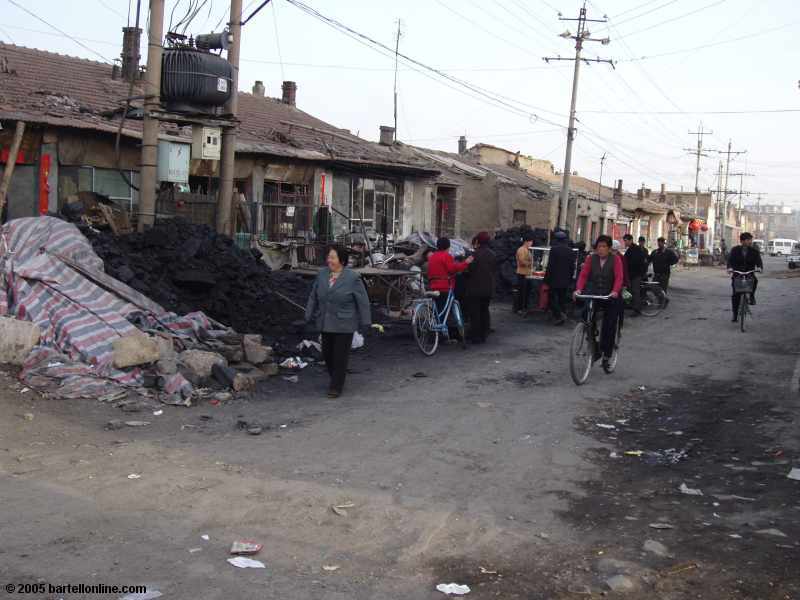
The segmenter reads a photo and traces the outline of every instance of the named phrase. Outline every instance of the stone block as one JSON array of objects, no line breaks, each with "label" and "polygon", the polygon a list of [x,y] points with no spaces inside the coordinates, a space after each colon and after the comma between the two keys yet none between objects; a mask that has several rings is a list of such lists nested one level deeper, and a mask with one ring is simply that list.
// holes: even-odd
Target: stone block
[{"label": "stone block", "polygon": [[199,378],[210,377],[212,373],[212,367],[216,364],[221,364],[227,367],[227,362],[225,358],[219,354],[200,350],[187,350],[179,354],[179,361]]},{"label": "stone block", "polygon": [[0,363],[7,363],[15,365],[21,365],[33,348],[38,344],[41,334],[40,328],[35,323],[0,316]]},{"label": "stone block", "polygon": [[244,354],[247,361],[255,365],[259,365],[264,363],[271,359],[272,355],[272,348],[263,344],[261,336],[256,334],[248,334],[243,337],[243,344]]},{"label": "stone block", "polygon": [[112,342],[113,354],[113,360],[115,368],[123,368],[156,362],[159,358],[159,346],[155,339],[144,335],[138,335],[134,334],[116,339]]}]

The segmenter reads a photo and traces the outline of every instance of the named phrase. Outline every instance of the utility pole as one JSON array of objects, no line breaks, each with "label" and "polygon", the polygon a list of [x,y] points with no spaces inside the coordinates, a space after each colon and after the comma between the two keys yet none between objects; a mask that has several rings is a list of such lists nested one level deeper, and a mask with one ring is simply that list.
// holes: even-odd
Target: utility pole
[{"label": "utility pole", "polygon": [[157,163],[159,122],[152,113],[160,108],[160,88],[162,67],[164,0],[150,0],[150,12],[148,36],[148,58],[146,72],[142,143],[140,173],[141,178],[138,223],[138,228],[140,232],[152,226],[155,221],[157,185]]},{"label": "utility pole", "polygon": [[731,151],[732,141],[729,139],[728,147],[727,151],[717,151],[719,154],[727,154],[725,171],[724,194],[722,201],[722,207],[721,230],[722,239],[724,239],[727,216],[727,206],[728,186],[731,155],[745,154],[748,151]]},{"label": "utility pole", "polygon": [[598,191],[598,201],[602,200],[602,180],[604,163],[606,159],[606,154],[605,151],[600,160],[600,171]]},{"label": "utility pole", "polygon": [[574,36],[567,30],[559,36],[566,38],[574,39],[576,51],[575,58],[549,57],[544,57],[545,62],[556,61],[574,61],[574,68],[568,129],[565,161],[559,207],[559,225],[560,229],[566,229],[569,197],[569,188],[571,172],[572,148],[576,131],[575,126],[576,108],[580,63],[584,61],[587,65],[592,62],[601,63],[607,63],[614,67],[613,60],[599,58],[587,59],[580,57],[584,41],[594,41],[606,45],[610,43],[610,38],[591,38],[590,33],[586,28],[587,22],[605,23],[608,19],[588,19],[585,1],[577,19],[571,19],[559,17],[560,21],[577,21],[577,31]]},{"label": "utility pole", "polygon": [[398,69],[399,47],[399,43],[401,35],[401,21],[399,18],[397,21],[396,45],[395,54],[394,86],[394,141],[397,141],[398,137],[397,130],[398,132],[398,94],[397,89]]},{"label": "utility pole", "polygon": [[701,170],[700,165],[700,157],[702,156],[706,157],[709,155],[703,153],[702,144],[703,135],[708,134],[713,134],[713,131],[704,131],[702,122],[700,122],[697,132],[689,132],[689,135],[697,135],[697,150],[684,148],[684,150],[696,156],[696,169],[695,192],[695,208],[694,206],[695,218],[698,214],[699,210],[699,175]]},{"label": "utility pole", "polygon": [[232,88],[230,98],[224,105],[225,114],[234,119],[234,123],[223,130],[222,139],[220,174],[220,185],[216,223],[217,232],[230,235],[233,233],[232,212],[233,184],[235,157],[236,131],[235,119],[238,111],[238,97],[239,63],[241,40],[242,18],[242,0],[231,0],[229,30],[232,37],[232,42],[227,53],[227,60],[231,64],[233,75],[231,84]]},{"label": "utility pole", "polygon": [[[715,206],[715,228],[720,229],[721,214],[720,213],[720,204],[722,193],[722,182],[723,164],[721,160],[718,167],[717,182],[717,196]],[[721,242],[724,238],[724,233],[721,232],[718,237]]]}]

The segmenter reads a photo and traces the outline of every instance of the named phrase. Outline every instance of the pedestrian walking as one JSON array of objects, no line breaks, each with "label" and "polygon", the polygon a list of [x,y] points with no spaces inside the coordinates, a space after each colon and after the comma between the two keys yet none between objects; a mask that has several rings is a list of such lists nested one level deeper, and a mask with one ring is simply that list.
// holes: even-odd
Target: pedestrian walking
[{"label": "pedestrian walking", "polygon": [[[653,250],[648,259],[649,264],[652,264],[654,278],[660,285],[665,294],[668,290],[672,266],[678,263],[679,258],[675,251],[666,247],[666,238],[660,237],[657,241],[658,245],[657,249]],[[669,302],[667,297],[664,304]]]},{"label": "pedestrian walking", "polygon": [[530,294],[530,279],[533,273],[533,258],[530,249],[533,244],[533,238],[530,233],[526,233],[523,239],[523,243],[518,249],[516,253],[516,261],[517,285],[518,293],[515,299],[514,311],[518,314],[527,314]]},{"label": "pedestrian walking", "polygon": [[340,246],[330,246],[327,252],[327,266],[320,271],[314,282],[306,307],[305,318],[307,323],[314,323],[322,338],[322,353],[330,378],[328,397],[335,398],[340,396],[343,390],[354,332],[360,328],[366,331],[371,325],[371,309],[366,289],[359,274],[347,267],[349,255],[347,250]]},{"label": "pedestrian walking", "polygon": [[490,237],[484,230],[475,237],[476,249],[474,255],[474,260],[469,267],[466,283],[466,288],[468,311],[470,315],[470,329],[469,338],[471,342],[480,344],[485,343],[490,332],[490,303],[494,292],[496,267],[496,257],[489,247]]},{"label": "pedestrian walking", "polygon": [[566,233],[562,231],[556,231],[553,237],[553,241],[550,251],[544,281],[549,287],[550,305],[555,324],[562,325],[566,322],[566,313],[569,291],[572,286],[576,265],[577,252],[569,247]]},{"label": "pedestrian walking", "polygon": [[627,269],[629,281],[629,288],[632,298],[632,307],[634,311],[633,316],[641,316],[641,289],[642,279],[647,274],[648,256],[641,243],[642,237],[639,245],[634,244],[632,235],[627,234],[622,237],[626,247],[624,258],[624,262]]},{"label": "pedestrian walking", "polygon": [[647,247],[647,240],[645,236],[639,236],[638,241],[638,246],[644,251],[645,255],[645,256],[649,255],[649,250]]}]

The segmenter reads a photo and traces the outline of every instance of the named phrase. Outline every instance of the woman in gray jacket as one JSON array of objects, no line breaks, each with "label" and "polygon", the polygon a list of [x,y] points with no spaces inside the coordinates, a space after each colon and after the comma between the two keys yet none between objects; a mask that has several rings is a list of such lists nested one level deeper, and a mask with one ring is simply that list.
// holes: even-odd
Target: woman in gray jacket
[{"label": "woman in gray jacket", "polygon": [[327,256],[327,267],[322,269],[314,282],[306,308],[305,317],[308,324],[313,322],[322,335],[322,353],[330,378],[329,397],[337,398],[342,392],[346,375],[347,366],[354,333],[359,327],[365,330],[371,326],[371,309],[366,289],[359,274],[346,267],[349,255],[345,248],[338,246],[330,246]]}]

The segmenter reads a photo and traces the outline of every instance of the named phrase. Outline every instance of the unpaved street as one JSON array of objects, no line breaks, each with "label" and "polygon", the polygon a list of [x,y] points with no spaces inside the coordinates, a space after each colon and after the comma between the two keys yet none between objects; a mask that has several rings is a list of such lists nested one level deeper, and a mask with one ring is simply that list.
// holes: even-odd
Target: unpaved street
[{"label": "unpaved street", "polygon": [[[327,400],[320,367],[308,367],[296,384],[275,377],[250,399],[188,408],[165,406],[129,414],[96,401],[42,401],[5,376],[0,401],[0,583],[144,584],[175,599],[443,599],[435,584],[454,582],[472,587],[468,598],[578,599],[586,598],[786,600],[800,598],[800,482],[786,477],[793,465],[800,468],[797,294],[799,283],[774,260],[761,280],[751,329],[743,334],[730,322],[729,283],[723,270],[709,268],[675,273],[669,308],[658,318],[626,319],[620,364],[613,376],[595,368],[587,385],[576,388],[568,375],[569,327],[557,329],[540,316],[521,321],[503,304],[493,314],[494,336],[487,345],[466,350],[445,344],[433,358],[422,357],[406,329],[391,329],[354,356],[346,394],[339,400]],[[265,545],[257,557],[267,569],[239,569],[226,562],[232,540],[252,539]],[[148,425],[107,431],[111,419],[147,421]],[[264,433],[253,437],[236,424],[260,423]]]}]

